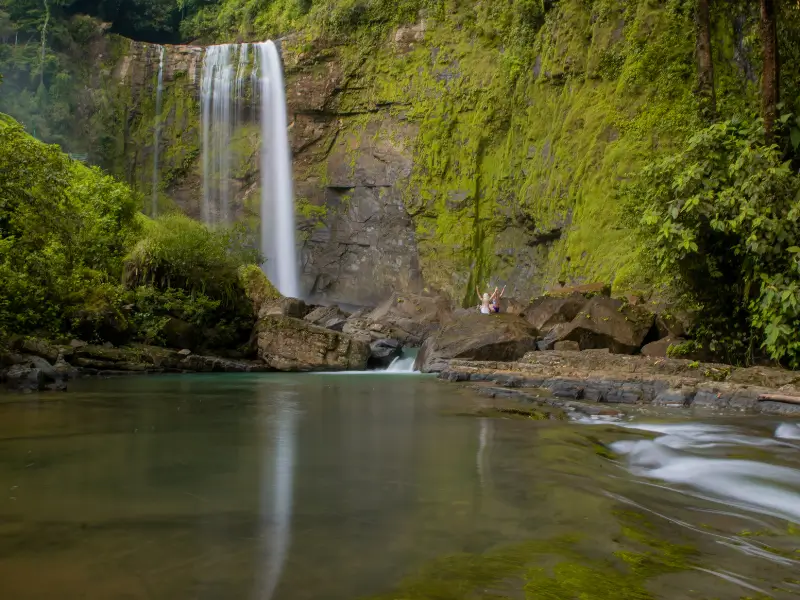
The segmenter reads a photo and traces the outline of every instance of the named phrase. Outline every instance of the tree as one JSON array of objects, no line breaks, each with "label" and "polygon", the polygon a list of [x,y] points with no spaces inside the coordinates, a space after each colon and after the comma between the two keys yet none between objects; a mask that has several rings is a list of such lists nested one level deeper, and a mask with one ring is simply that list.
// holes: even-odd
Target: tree
[{"label": "tree", "polygon": [[760,0],[761,12],[761,28],[763,63],[762,78],[762,109],[765,128],[768,142],[772,139],[773,128],[777,115],[777,106],[779,102],[779,75],[776,14],[775,0]]},{"label": "tree", "polygon": [[712,121],[716,114],[716,104],[713,61],[711,49],[711,42],[709,8],[709,0],[698,0],[696,10],[696,52],[698,67],[698,93],[700,100],[702,117]]}]

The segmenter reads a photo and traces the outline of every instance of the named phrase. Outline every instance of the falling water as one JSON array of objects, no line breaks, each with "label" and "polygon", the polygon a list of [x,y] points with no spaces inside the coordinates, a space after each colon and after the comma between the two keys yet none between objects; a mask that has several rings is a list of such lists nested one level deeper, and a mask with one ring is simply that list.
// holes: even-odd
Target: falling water
[{"label": "falling water", "polygon": [[[258,114],[261,130],[260,186],[261,190],[261,250],[267,260],[263,267],[269,278],[284,296],[299,297],[298,264],[295,242],[294,202],[291,175],[291,162],[287,127],[286,104],[281,63],[277,47],[271,40],[253,45],[253,59],[248,44],[235,45],[229,44],[208,47],[204,56],[201,80],[203,193],[202,218],[207,225],[230,221],[231,141],[234,123],[238,124],[249,105],[250,114]],[[248,70],[250,91],[248,101]]]},{"label": "falling water", "polygon": [[262,143],[261,156],[261,231],[262,251],[268,260],[265,267],[268,276],[284,296],[299,297],[295,236],[294,204],[285,94],[281,61],[275,44],[271,41],[256,44],[259,63]]},{"label": "falling water", "polygon": [[[204,58],[201,80],[202,129],[203,141],[203,219],[208,224],[229,221],[230,142],[232,130],[232,120],[234,67],[231,61],[234,45],[229,44],[208,47]],[[211,210],[214,202],[216,210]]]},{"label": "falling water", "polygon": [[236,114],[235,118],[238,124],[243,118],[243,112],[246,105],[246,85],[247,81],[246,77],[249,64],[249,44],[245,43],[240,45],[236,76],[235,88],[234,92],[236,107]]},{"label": "falling water", "polygon": [[163,86],[163,71],[165,51],[165,46],[159,46],[159,63],[157,80],[154,138],[153,161],[152,190],[152,209],[151,213],[153,218],[157,217],[158,205],[159,156],[161,124],[162,119],[161,117]]}]

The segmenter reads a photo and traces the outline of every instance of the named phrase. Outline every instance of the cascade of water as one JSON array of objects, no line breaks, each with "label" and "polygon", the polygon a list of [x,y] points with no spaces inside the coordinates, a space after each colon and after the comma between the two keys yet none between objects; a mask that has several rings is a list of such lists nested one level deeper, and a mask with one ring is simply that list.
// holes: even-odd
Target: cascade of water
[{"label": "cascade of water", "polygon": [[[208,46],[203,60],[200,89],[201,101],[203,192],[202,216],[204,223],[211,225],[219,221],[227,222],[230,217],[231,140],[233,132],[233,120],[239,121],[248,103],[253,114],[257,112],[261,129],[260,176],[261,198],[261,249],[267,260],[263,268],[272,282],[284,296],[299,297],[298,263],[295,238],[294,201],[282,66],[277,48],[272,41],[252,44],[252,60],[250,44]],[[250,85],[249,103],[247,98],[248,70]]]},{"label": "cascade of water", "polygon": [[232,94],[234,70],[231,60],[233,44],[223,44],[209,47],[204,56],[201,79],[202,161],[203,167],[203,202],[202,215],[205,223],[211,225],[219,221],[227,222],[229,218],[230,141],[232,129],[231,121],[233,100]]},{"label": "cascade of water", "polygon": [[215,152],[218,162],[216,174],[216,180],[219,197],[219,211],[218,220],[227,223],[229,219],[229,193],[230,159],[231,117],[233,100],[232,93],[233,78],[234,74],[231,59],[232,45],[226,44],[220,47],[220,61],[214,81],[212,96],[214,115],[214,140]]},{"label": "cascade of water", "polygon": [[286,110],[286,102],[281,61],[275,44],[271,41],[256,44],[257,55],[259,64],[262,144],[261,155],[261,229],[262,251],[267,259],[265,269],[269,278],[284,296],[299,297],[298,265],[295,242],[295,226],[291,163]]},{"label": "cascade of water", "polygon": [[153,153],[152,197],[152,206],[151,215],[153,218],[157,217],[158,207],[159,153],[160,148],[161,116],[163,88],[163,73],[165,50],[165,46],[159,46],[159,64],[157,78],[156,105],[155,114],[154,142]]},{"label": "cascade of water", "polygon": [[236,75],[235,89],[234,93],[236,105],[236,114],[235,118],[237,123],[242,120],[243,113],[246,103],[246,76],[249,65],[249,44],[245,43],[240,45]]}]

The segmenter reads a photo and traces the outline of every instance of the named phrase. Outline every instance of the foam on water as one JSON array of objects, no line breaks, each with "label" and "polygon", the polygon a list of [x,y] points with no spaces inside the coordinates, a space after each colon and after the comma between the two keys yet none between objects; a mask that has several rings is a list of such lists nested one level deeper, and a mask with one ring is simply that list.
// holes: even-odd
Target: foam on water
[{"label": "foam on water", "polygon": [[800,425],[796,423],[782,423],[776,428],[775,437],[778,438],[796,440],[800,440]]},{"label": "foam on water", "polygon": [[[733,459],[702,455],[701,451],[732,446],[773,447],[787,446],[786,442],[743,434],[735,428],[701,423],[657,424],[629,423],[621,426],[663,434],[652,440],[621,440],[611,444],[612,450],[627,457],[629,470],[636,475],[688,487],[702,492],[708,497],[719,501],[732,502],[749,509],[800,523],[800,470],[753,460]],[[775,434],[793,435],[796,431],[786,424],[779,427]]]},{"label": "foam on water", "polygon": [[394,359],[386,370],[389,373],[420,373],[414,370],[414,365],[416,358],[415,356],[402,356]]}]

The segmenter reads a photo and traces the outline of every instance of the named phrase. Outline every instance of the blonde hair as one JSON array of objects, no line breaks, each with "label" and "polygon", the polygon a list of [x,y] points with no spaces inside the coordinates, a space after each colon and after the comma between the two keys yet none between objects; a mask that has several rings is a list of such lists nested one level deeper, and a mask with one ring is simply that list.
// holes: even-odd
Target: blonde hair
[{"label": "blonde hair", "polygon": [[484,301],[488,301],[490,299],[490,295],[488,293],[484,293],[482,298],[483,298]]}]

